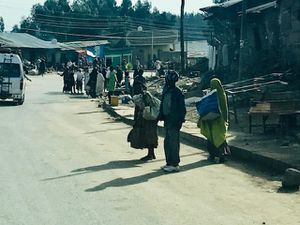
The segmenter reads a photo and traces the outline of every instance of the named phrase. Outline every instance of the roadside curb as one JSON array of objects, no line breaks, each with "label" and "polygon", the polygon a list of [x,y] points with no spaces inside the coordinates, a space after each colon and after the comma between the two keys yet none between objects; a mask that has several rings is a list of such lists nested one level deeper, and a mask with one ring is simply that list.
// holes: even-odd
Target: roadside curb
[{"label": "roadside curb", "polygon": [[[254,163],[265,168],[269,170],[275,171],[279,173],[284,173],[285,170],[289,168],[296,168],[296,167],[288,163],[266,156],[251,151],[246,149],[230,145],[231,153],[231,158],[241,161]],[[192,134],[182,131],[180,131],[180,136],[181,142],[185,143],[194,147],[199,148],[199,146],[202,150],[206,151],[206,139],[203,137],[196,136]],[[132,126],[135,122],[131,119],[126,118],[117,113],[111,106],[104,102],[101,107],[111,116],[116,118],[126,124]],[[164,128],[159,125],[158,130],[159,135],[164,135]]]}]

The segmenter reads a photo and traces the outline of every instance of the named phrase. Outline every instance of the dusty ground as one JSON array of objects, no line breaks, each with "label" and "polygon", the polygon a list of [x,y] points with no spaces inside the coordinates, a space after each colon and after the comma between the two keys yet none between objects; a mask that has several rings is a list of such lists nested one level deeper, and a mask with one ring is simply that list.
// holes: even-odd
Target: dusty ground
[{"label": "dusty ground", "polygon": [[146,152],[132,149],[125,140],[130,127],[109,116],[97,107],[97,103],[83,96],[61,94],[61,77],[47,75],[43,77],[34,77],[27,90],[27,98],[23,106],[16,106],[8,104],[0,104],[0,127],[1,131],[0,142],[0,182],[0,224],[19,225],[62,224],[71,225],[93,225],[97,224],[146,225],[150,224],[165,225],[197,224],[210,225],[239,225],[260,224],[293,225],[300,223],[299,214],[300,210],[299,193],[279,193],[280,182],[278,178],[238,163],[230,162],[223,164],[209,164],[206,159],[206,153],[199,149],[181,144],[181,172],[173,174],[164,174],[159,168],[164,165],[163,138],[159,138],[159,147],[156,151],[158,159],[148,163],[142,163],[139,159]]}]

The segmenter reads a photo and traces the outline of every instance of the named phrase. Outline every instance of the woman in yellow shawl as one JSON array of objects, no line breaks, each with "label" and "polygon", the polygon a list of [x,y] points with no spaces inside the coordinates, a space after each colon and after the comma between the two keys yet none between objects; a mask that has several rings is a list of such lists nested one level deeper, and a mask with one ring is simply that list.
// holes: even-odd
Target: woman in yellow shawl
[{"label": "woman in yellow shawl", "polygon": [[224,162],[227,148],[226,135],[228,127],[228,111],[227,98],[225,92],[219,79],[213,78],[210,83],[211,90],[216,90],[217,92],[220,115],[217,119],[211,120],[202,120],[199,117],[198,126],[201,130],[201,134],[203,134],[207,139],[207,147],[209,154],[209,160],[214,161],[215,157],[219,157],[219,161],[220,163]]}]

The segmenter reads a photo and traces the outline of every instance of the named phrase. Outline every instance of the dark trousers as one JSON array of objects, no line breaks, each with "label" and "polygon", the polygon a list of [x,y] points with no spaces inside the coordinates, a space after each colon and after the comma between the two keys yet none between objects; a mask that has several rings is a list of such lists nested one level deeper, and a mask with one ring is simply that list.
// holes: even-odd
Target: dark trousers
[{"label": "dark trousers", "polygon": [[218,148],[213,145],[213,143],[211,143],[208,139],[207,141],[207,149],[209,153],[210,157],[218,157],[220,156],[220,152]]},{"label": "dark trousers", "polygon": [[230,148],[229,148],[227,143],[226,141],[220,146],[218,148],[213,145],[213,143],[211,143],[208,139],[207,141],[207,149],[209,153],[210,157],[214,158],[215,157],[224,157],[226,155],[230,155],[231,153]]},{"label": "dark trousers", "polygon": [[111,96],[115,93],[113,91],[109,91],[108,94],[109,105],[110,103],[111,105]]},{"label": "dark trousers", "polygon": [[179,153],[180,147],[180,141],[179,139],[180,129],[179,129],[175,127],[167,127],[169,126],[165,127],[165,131],[164,148],[166,160],[166,164],[172,166],[178,166],[178,165],[180,161]]}]

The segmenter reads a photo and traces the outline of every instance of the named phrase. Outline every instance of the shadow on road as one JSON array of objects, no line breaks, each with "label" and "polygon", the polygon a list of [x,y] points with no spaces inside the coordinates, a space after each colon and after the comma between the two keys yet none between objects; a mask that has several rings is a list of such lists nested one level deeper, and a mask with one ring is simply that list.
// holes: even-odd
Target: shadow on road
[{"label": "shadow on road", "polygon": [[44,94],[51,95],[65,95],[65,93],[61,92],[57,92],[59,91],[55,92],[54,91],[52,92],[48,92]]},{"label": "shadow on road", "polygon": [[118,128],[110,129],[106,129],[97,131],[87,132],[83,134],[91,134],[100,133],[112,131],[121,130],[128,130],[128,127],[124,127],[122,128]]},{"label": "shadow on road", "polygon": [[69,98],[74,99],[88,99],[89,97],[89,96],[81,94],[73,94],[69,95]]},{"label": "shadow on road", "polygon": [[277,191],[277,193],[294,193],[299,191],[299,187],[289,188],[280,187]]},{"label": "shadow on road", "polygon": [[99,113],[103,113],[99,110],[95,111],[86,112],[82,112],[74,113],[80,115],[94,114]]},{"label": "shadow on road", "polygon": [[[111,120],[113,121],[102,122],[99,124],[113,124],[117,123],[120,124],[121,122],[117,120]],[[109,117],[108,119],[110,119]]]},{"label": "shadow on road", "polygon": [[[142,175],[134,177],[126,178],[118,178],[101,184],[92,188],[87,189],[84,191],[89,192],[94,192],[103,190],[110,187],[120,187],[133,185],[146,182],[152,179],[160,176],[166,174],[166,173],[161,170],[156,170],[156,171]],[[199,168],[211,165],[213,165],[213,164],[206,160],[200,160],[202,161],[197,161],[197,162],[186,165],[180,167],[181,171],[180,173],[193,169]]]},{"label": "shadow on road", "polygon": [[[133,159],[135,160],[122,160],[112,161],[105,164],[87,167],[76,169],[71,171],[71,174],[55,177],[50,178],[42,179],[42,181],[48,181],[66,178],[75,176],[82,175],[90,173],[95,172],[106,170],[120,169],[124,169],[136,167],[140,167],[141,165],[145,163],[144,161]],[[199,153],[195,153],[191,154],[188,154],[181,157],[181,158],[188,157],[196,155],[199,155]],[[146,162],[148,163],[153,163],[161,161],[165,161],[165,159],[160,159],[158,160]]]},{"label": "shadow on road", "polygon": [[16,106],[18,105],[14,102],[10,101],[0,101],[0,107],[9,107]]}]

